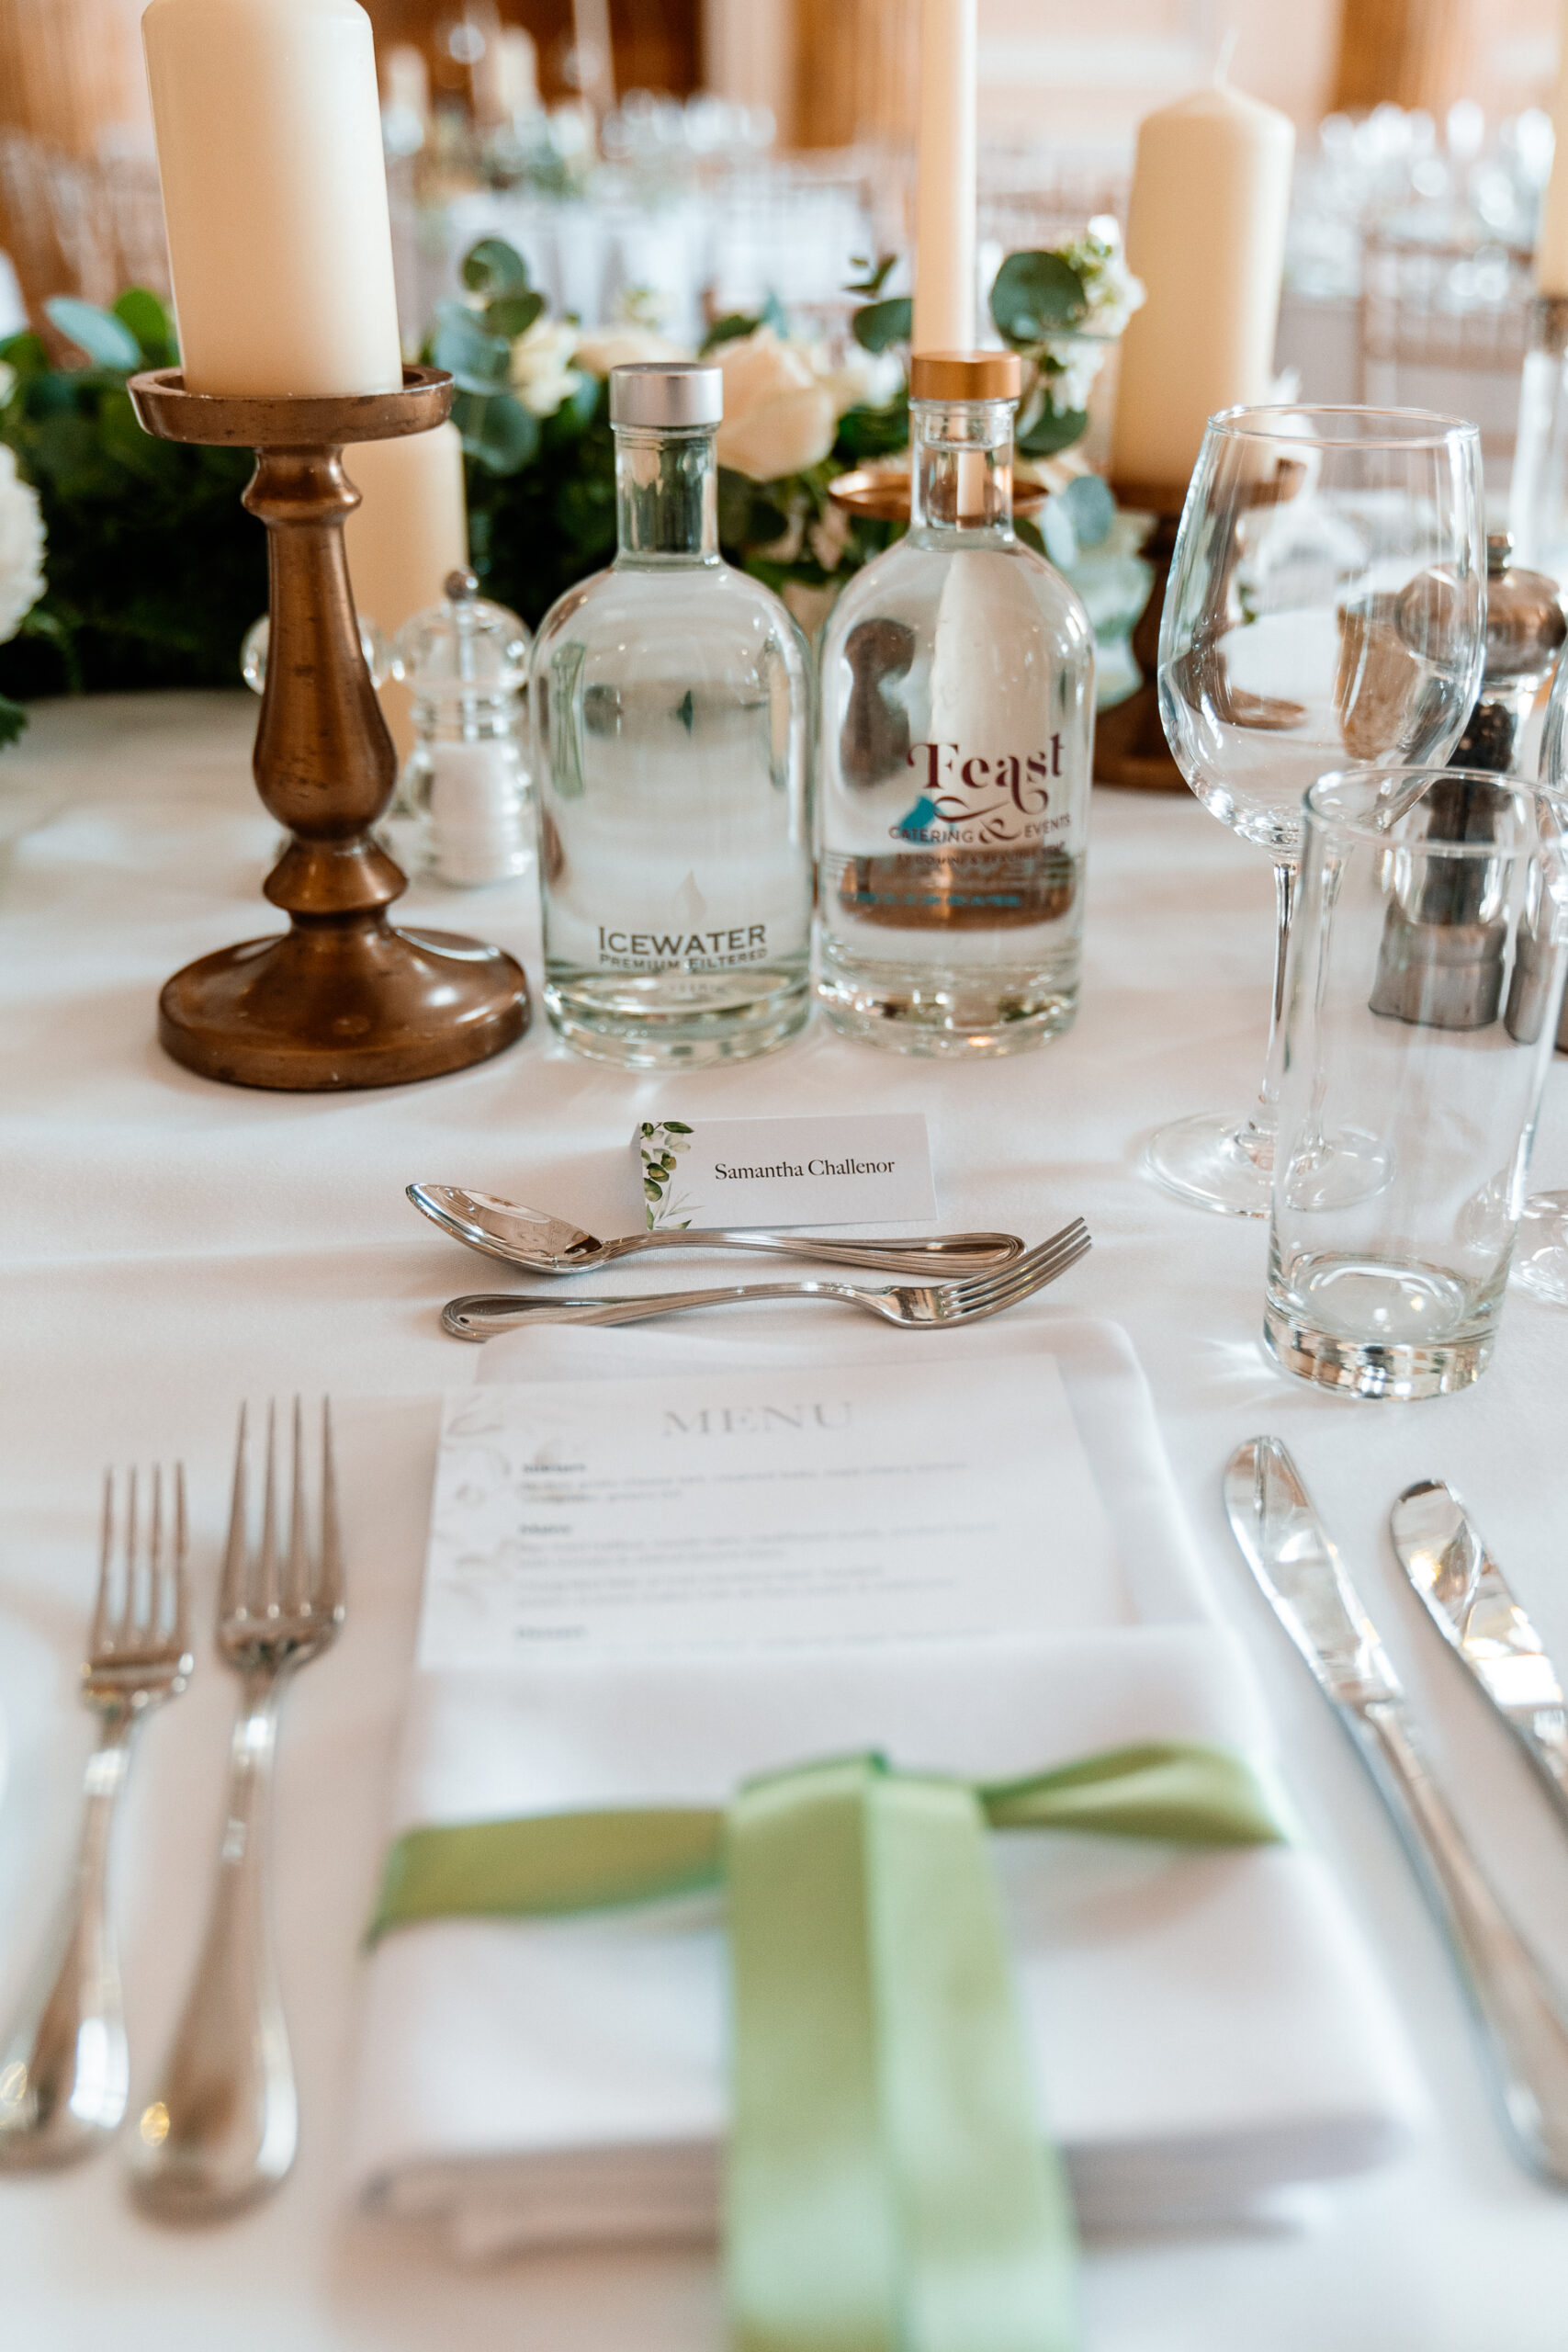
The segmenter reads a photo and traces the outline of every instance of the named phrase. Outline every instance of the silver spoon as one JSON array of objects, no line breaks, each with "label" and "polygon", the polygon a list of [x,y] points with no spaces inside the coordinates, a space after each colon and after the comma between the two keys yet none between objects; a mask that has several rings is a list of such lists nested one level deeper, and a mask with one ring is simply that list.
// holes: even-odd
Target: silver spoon
[{"label": "silver spoon", "polygon": [[744,1229],[660,1230],[604,1240],[547,1213],[463,1188],[415,1183],[406,1189],[415,1207],[453,1238],[479,1252],[538,1272],[558,1274],[591,1269],[643,1250],[678,1249],[738,1249],[926,1276],[960,1273],[1006,1266],[1023,1253],[1024,1242],[1014,1235],[981,1232],[908,1239],[846,1239]]}]

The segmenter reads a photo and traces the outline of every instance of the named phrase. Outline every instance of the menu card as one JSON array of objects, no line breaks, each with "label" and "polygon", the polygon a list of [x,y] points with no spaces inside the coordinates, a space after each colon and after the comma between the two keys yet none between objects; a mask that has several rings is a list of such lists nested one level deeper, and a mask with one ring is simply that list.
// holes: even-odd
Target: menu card
[{"label": "menu card", "polygon": [[990,1360],[931,1357],[906,1366],[818,1366],[739,1374],[489,1385],[446,1398],[429,1540],[418,1659],[424,1669],[480,1670],[615,1653],[924,1641],[1109,1625],[1130,1618],[1111,1539],[1054,1354],[1043,1351]]}]

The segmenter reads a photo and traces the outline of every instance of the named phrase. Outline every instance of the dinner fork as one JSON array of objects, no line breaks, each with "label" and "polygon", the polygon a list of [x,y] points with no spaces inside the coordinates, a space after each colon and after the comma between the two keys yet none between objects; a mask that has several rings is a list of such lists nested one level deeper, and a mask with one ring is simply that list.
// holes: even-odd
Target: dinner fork
[{"label": "dinner fork", "polygon": [[249,1544],[246,1416],[241,1417],[218,1624],[219,1653],[242,1679],[243,1700],[231,1743],[226,1823],[205,1941],[159,2090],[141,2113],[130,2159],[132,2194],[143,2209],[162,2219],[206,2220],[238,2211],[275,2188],[293,2163],[298,2136],[297,2097],[272,1939],[267,1852],[271,1777],[281,1703],[291,1675],[333,1642],[344,1615],[330,1404],[323,1403],[318,1532],[312,1545],[308,1521],[300,1406],[294,1400],[287,1539],[278,1510],[276,1411],[268,1408],[260,1544]]},{"label": "dinner fork", "polygon": [[82,1702],[103,1719],[85,1780],[85,1810],[73,1883],[37,1980],[0,2052],[0,2169],[30,2170],[68,2165],[102,2144],[120,2123],[128,2093],[128,2054],[116,1941],[107,1901],[107,1864],[118,1801],[128,1777],[135,1733],[155,1706],[184,1690],[193,1668],[187,1635],[186,1504],[183,1468],[175,1464],[166,1496],[163,1469],[152,1472],[150,1508],[142,1519],[137,1472],[129,1473],[122,1512],[117,1514],[113,1475],[106,1473],[98,1586],[81,1685]]},{"label": "dinner fork", "polygon": [[441,1314],[444,1329],[459,1338],[478,1341],[530,1323],[630,1324],[689,1308],[770,1299],[821,1298],[847,1303],[903,1327],[928,1328],[984,1319],[1022,1302],[1065,1272],[1092,1246],[1081,1217],[1036,1248],[992,1272],[948,1283],[870,1289],[817,1277],[789,1283],[758,1283],[613,1298],[580,1299],[508,1295],[469,1295],[450,1301]]}]

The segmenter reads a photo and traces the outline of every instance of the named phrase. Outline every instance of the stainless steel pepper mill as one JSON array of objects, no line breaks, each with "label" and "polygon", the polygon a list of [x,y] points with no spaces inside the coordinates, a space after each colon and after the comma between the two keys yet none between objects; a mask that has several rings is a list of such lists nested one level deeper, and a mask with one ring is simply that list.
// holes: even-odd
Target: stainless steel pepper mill
[{"label": "stainless steel pepper mill", "polygon": [[[1511,565],[1512,537],[1500,532],[1487,537],[1487,647],[1478,699],[1449,763],[1456,772],[1451,784],[1434,785],[1427,793],[1427,839],[1462,842],[1493,838],[1492,795],[1484,786],[1469,781],[1466,773],[1505,775],[1515,768],[1519,736],[1568,628],[1554,580]],[[1454,860],[1429,873],[1418,907],[1391,906],[1371,1002],[1373,1012],[1415,1023],[1458,1030],[1483,1028],[1496,1018],[1502,1000],[1507,924],[1483,919],[1486,860]],[[1538,1034],[1546,1011],[1541,988],[1554,959],[1536,959],[1532,935],[1520,927],[1506,1018],[1510,1032],[1521,1039]]]}]

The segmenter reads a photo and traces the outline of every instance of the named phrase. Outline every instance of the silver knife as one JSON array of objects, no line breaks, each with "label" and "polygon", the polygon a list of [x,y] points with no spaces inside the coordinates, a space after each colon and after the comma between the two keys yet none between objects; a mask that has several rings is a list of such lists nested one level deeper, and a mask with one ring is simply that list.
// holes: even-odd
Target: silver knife
[{"label": "silver knife", "polygon": [[1495,2073],[1506,2121],[1524,2161],[1548,2180],[1568,2188],[1568,2029],[1537,1963],[1483,1875],[1462,1829],[1436,1787],[1413,1735],[1402,1685],[1282,1442],[1266,1435],[1239,1447],[1226,1466],[1224,1495],[1232,1528],[1256,1578],[1351,1736],[1393,1817],[1453,1954]]},{"label": "silver knife", "polygon": [[1558,1673],[1535,1626],[1514,1595],[1461,1498],[1442,1481],[1423,1481],[1404,1490],[1393,1507],[1390,1522],[1393,1544],[1406,1576],[1438,1627],[1519,1741],[1560,1812],[1568,1820],[1568,1707]]}]

